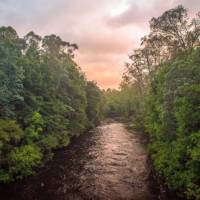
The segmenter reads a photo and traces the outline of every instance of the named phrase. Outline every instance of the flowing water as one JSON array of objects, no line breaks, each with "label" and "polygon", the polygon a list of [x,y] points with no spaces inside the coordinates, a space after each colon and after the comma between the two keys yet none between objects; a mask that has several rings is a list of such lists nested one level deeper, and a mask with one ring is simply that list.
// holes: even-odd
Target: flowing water
[{"label": "flowing water", "polygon": [[1,200],[94,200],[155,200],[158,198],[151,191],[149,188],[147,160],[147,154],[143,145],[136,134],[129,132],[122,123],[114,122],[106,123],[72,141],[71,145],[64,150],[58,151],[52,161],[48,163],[44,168],[40,170],[38,174],[12,186],[8,189],[4,189],[3,195],[0,193]]}]

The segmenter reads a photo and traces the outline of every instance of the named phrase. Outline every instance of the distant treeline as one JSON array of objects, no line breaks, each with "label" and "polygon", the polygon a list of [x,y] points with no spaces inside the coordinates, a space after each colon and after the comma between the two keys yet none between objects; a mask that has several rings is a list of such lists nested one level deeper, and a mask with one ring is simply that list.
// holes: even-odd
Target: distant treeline
[{"label": "distant treeline", "polygon": [[114,116],[119,115],[124,116],[131,120],[136,128],[140,128],[148,134],[150,140],[149,151],[156,170],[165,180],[168,187],[179,195],[186,198],[200,200],[200,13],[192,21],[188,17],[187,11],[182,5],[165,12],[159,17],[150,20],[150,33],[141,39],[141,45],[139,49],[136,49],[130,57],[130,62],[126,64],[125,71],[121,85],[119,90],[106,90],[107,105],[106,112],[108,116]]},{"label": "distant treeline", "polygon": [[53,149],[60,148],[68,145],[71,137],[82,133],[88,129],[97,125],[102,117],[102,109],[104,104],[104,100],[101,91],[94,82],[88,81],[77,65],[73,60],[74,52],[79,46],[64,41],[59,37],[55,35],[50,35],[42,37],[32,32],[29,33],[21,39],[12,27],[0,27],[0,183],[6,183],[33,174],[36,167],[40,166],[44,161],[51,158]]}]

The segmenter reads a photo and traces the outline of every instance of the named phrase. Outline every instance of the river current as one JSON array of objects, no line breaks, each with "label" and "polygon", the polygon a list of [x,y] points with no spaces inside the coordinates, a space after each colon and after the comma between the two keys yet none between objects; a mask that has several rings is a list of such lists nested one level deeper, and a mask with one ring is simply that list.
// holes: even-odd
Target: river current
[{"label": "river current", "polygon": [[149,173],[147,163],[147,154],[144,146],[136,134],[127,130],[124,124],[112,121],[114,122],[104,123],[93,130],[75,139],[66,149],[56,152],[52,161],[48,162],[46,166],[41,169],[37,174],[20,183],[15,184],[1,194],[1,199],[4,200],[156,200],[157,198],[155,194],[150,190],[148,177]]}]

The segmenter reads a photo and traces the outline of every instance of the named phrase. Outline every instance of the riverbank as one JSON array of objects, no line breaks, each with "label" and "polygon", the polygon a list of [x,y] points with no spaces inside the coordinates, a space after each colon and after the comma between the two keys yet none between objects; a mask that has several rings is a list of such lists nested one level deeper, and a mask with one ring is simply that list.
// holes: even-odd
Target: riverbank
[{"label": "riverbank", "polygon": [[63,200],[72,199],[76,200],[83,199],[81,200],[93,199],[105,200],[109,199],[114,200],[122,199],[127,200],[131,199],[140,200],[153,200],[158,199],[156,194],[151,191],[150,183],[148,178],[149,174],[149,171],[147,163],[147,155],[143,145],[136,135],[132,134],[126,129],[124,124],[113,121],[107,121],[95,129],[79,137],[78,140],[74,139],[68,147],[57,152],[56,153],[52,161],[49,161],[45,167],[40,170],[37,174],[22,181],[13,184],[4,189],[0,188],[0,195],[2,199],[11,200]]},{"label": "riverbank", "polygon": [[148,179],[149,177],[150,186],[151,190],[157,194],[158,194],[158,199],[161,200],[188,200],[186,199],[181,197],[176,193],[174,191],[170,190],[165,181],[164,176],[163,178],[155,168],[150,154],[148,150],[148,145],[150,144],[150,140],[147,133],[137,128],[133,124],[133,122],[126,119],[121,119],[125,124],[127,129],[134,134],[136,134],[140,141],[144,146],[148,155],[147,162],[147,163],[149,170],[149,174]]}]

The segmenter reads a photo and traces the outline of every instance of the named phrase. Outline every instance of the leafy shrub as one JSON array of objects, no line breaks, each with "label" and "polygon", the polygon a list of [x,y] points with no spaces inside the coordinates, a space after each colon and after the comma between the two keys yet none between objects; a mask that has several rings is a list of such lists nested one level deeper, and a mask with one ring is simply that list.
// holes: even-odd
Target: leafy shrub
[{"label": "leafy shrub", "polygon": [[25,130],[25,137],[27,142],[29,143],[37,141],[40,137],[41,133],[42,133],[44,124],[41,114],[38,112],[34,112],[32,115],[27,121],[28,126]]},{"label": "leafy shrub", "polygon": [[59,146],[59,142],[56,136],[50,135],[47,136],[42,138],[40,142],[39,143],[43,150],[46,151],[44,150],[49,150],[57,148]]},{"label": "leafy shrub", "polygon": [[1,146],[8,144],[16,144],[20,141],[23,136],[23,132],[18,123],[14,120],[6,120],[0,119],[0,141],[2,144],[0,146]]},{"label": "leafy shrub", "polygon": [[22,179],[22,178],[30,175],[33,174],[34,170],[34,168],[41,164],[42,158],[42,154],[39,148],[33,145],[25,145],[18,148],[13,149],[10,154],[9,156],[9,160],[8,162],[10,167],[9,169],[9,173],[14,177],[17,179]]}]

